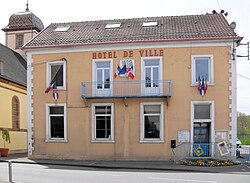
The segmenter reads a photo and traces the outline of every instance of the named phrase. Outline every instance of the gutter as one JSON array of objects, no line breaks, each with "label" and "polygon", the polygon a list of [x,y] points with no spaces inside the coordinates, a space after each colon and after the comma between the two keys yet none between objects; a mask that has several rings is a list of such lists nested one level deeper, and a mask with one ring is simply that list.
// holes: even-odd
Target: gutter
[{"label": "gutter", "polygon": [[89,46],[108,45],[122,44],[135,43],[153,43],[170,42],[189,41],[204,41],[225,40],[231,40],[240,41],[244,38],[242,37],[239,36],[235,37],[230,37],[212,38],[195,38],[177,39],[159,40],[133,40],[129,41],[105,42],[87,43],[71,44],[53,45],[48,45],[42,46],[44,45],[38,46],[27,46],[28,43],[21,48],[24,52],[25,51],[33,49],[48,48],[63,48],[73,46],[75,47],[80,46]]}]

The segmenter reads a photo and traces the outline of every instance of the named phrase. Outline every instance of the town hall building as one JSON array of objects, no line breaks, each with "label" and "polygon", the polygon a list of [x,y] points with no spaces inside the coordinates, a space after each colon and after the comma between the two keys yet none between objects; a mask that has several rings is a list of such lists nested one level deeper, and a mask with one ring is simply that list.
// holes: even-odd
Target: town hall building
[{"label": "town hall building", "polygon": [[236,62],[233,51],[236,43],[242,39],[234,31],[223,14],[211,14],[176,16],[171,16],[106,20],[65,23],[52,23],[39,34],[22,47],[27,56],[28,133],[29,138],[28,147],[29,157],[38,158],[48,158],[94,160],[174,160],[174,150],[184,146],[189,147],[182,153],[192,157],[215,157],[219,152],[221,156],[229,154],[234,155],[229,148],[235,146],[236,138]]}]

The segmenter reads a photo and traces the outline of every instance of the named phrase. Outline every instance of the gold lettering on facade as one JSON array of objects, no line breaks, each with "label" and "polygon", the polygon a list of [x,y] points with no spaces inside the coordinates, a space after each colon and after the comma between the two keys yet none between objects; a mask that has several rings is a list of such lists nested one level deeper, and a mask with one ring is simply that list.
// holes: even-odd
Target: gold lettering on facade
[{"label": "gold lettering on facade", "polygon": [[[144,49],[146,50],[139,50],[139,55],[142,57],[148,57],[159,56],[163,56],[164,52],[163,49],[148,49],[150,50]],[[117,58],[117,52],[115,51],[109,51],[107,52],[93,52],[92,55],[92,59],[100,59],[113,58]],[[126,58],[132,58],[134,55],[134,51],[132,50],[127,50],[123,51],[123,57]]]},{"label": "gold lettering on facade", "polygon": [[141,57],[146,57],[159,56],[163,56],[163,49],[158,49],[160,50],[155,49],[153,50],[139,50],[139,53]]},{"label": "gold lettering on facade", "polygon": [[100,59],[113,58],[117,58],[117,56],[116,51],[110,51],[108,52],[93,52],[92,55],[92,59]]},{"label": "gold lettering on facade", "polygon": [[129,57],[133,57],[133,51],[131,50],[129,51],[124,51],[123,54],[124,58]]}]

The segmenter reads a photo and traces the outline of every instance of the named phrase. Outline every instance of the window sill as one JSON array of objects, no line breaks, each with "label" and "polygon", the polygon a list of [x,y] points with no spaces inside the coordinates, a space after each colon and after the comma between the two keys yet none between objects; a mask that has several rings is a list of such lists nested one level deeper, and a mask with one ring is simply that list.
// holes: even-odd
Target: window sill
[{"label": "window sill", "polygon": [[146,143],[164,143],[164,140],[140,140],[140,142],[141,144]]},{"label": "window sill", "polygon": [[113,140],[93,140],[90,142],[95,143],[115,143],[115,141]]},{"label": "window sill", "polygon": [[68,141],[69,140],[59,139],[49,139],[44,141],[47,143],[67,143]]},{"label": "window sill", "polygon": [[[54,90],[56,91],[65,91],[66,89],[66,87],[58,87],[58,88]],[[52,88],[52,90],[53,90],[53,89]]]}]

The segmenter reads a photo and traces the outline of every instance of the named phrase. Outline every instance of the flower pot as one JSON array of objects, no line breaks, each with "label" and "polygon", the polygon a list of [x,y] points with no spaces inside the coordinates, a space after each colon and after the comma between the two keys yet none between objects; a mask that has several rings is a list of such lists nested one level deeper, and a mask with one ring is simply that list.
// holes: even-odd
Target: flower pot
[{"label": "flower pot", "polygon": [[8,156],[9,148],[0,148],[1,157],[7,157]]}]

